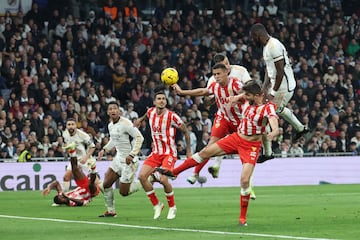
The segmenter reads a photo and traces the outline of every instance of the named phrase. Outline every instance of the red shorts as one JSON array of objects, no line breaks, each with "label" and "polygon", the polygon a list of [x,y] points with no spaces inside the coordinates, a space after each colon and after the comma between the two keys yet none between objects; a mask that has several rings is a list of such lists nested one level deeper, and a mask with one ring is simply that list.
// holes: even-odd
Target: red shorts
[{"label": "red shorts", "polygon": [[237,132],[235,132],[217,141],[216,144],[227,154],[231,154],[238,153],[241,160],[243,164],[245,163],[249,163],[255,165],[258,158],[259,152],[261,148],[262,142],[260,141],[255,142],[251,141],[248,141],[240,137]]},{"label": "red shorts", "polygon": [[[89,184],[90,181],[88,177],[84,177],[84,178],[76,180],[75,179],[75,184],[76,182],[77,186],[85,189],[90,193]],[[93,197],[98,195],[100,191],[99,185],[95,187],[97,188],[95,192],[92,196]]]},{"label": "red shorts", "polygon": [[237,131],[237,126],[235,125],[231,122],[223,118],[216,117],[214,120],[213,125],[211,131],[211,136],[219,138],[219,139],[224,137],[229,134],[233,133]]},{"label": "red shorts", "polygon": [[88,190],[89,190],[89,179],[86,177],[85,177],[81,179],[76,179],[75,181],[78,187],[84,188]]},{"label": "red shorts", "polygon": [[177,159],[178,158],[171,155],[166,154],[162,154],[162,155],[155,153],[151,153],[144,162],[144,164],[148,165],[154,168],[159,167],[161,166],[162,168],[169,169],[173,169],[176,161]]}]

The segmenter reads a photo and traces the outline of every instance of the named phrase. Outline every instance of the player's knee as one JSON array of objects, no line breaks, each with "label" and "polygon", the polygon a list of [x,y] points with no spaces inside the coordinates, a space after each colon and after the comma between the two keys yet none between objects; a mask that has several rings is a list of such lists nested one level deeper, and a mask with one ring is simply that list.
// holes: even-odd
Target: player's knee
[{"label": "player's knee", "polygon": [[120,190],[119,191],[120,195],[124,197],[128,196],[129,195],[129,191],[127,190],[128,191]]},{"label": "player's knee", "polygon": [[140,173],[138,176],[138,180],[141,182],[143,182],[147,180],[148,176],[144,175],[146,174]]},{"label": "player's knee", "polygon": [[104,181],[103,184],[103,188],[106,189],[113,187],[111,186],[113,185],[108,182]]},{"label": "player's knee", "polygon": [[243,176],[241,178],[241,188],[247,189],[248,187],[249,189],[250,183],[250,178]]},{"label": "player's knee", "polygon": [[284,109],[284,107],[282,107],[278,106],[276,110],[276,112],[279,116],[280,115],[283,113]]}]

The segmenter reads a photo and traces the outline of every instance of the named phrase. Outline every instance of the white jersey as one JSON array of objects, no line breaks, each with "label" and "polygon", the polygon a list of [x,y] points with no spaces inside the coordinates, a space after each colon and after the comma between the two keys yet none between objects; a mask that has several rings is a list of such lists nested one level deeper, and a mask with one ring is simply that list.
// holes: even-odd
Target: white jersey
[{"label": "white jersey", "polygon": [[[237,65],[230,65],[230,71],[229,75],[230,77],[234,77],[238,79],[244,84],[248,81],[252,79],[251,78],[249,73],[245,67]],[[207,89],[211,84],[213,82],[215,82],[215,79],[213,75],[209,78],[209,79],[207,83]]]},{"label": "white jersey", "polygon": [[76,156],[78,159],[78,160],[85,156],[87,152],[87,148],[91,148],[96,146],[95,145],[88,134],[85,132],[79,129],[77,129],[76,128],[75,133],[72,137],[70,134],[67,129],[63,132],[63,134],[64,142],[67,144],[74,142],[76,143]]},{"label": "white jersey", "polygon": [[[109,132],[110,136],[110,141],[103,147],[108,153],[114,146],[117,152],[115,157],[120,159],[120,161],[125,161],[126,157],[130,154],[134,156],[138,154],[141,148],[144,139],[138,128],[134,127],[132,122],[128,119],[124,117],[120,117],[119,121],[115,123],[111,122],[108,125]],[[131,136],[133,138],[133,142],[129,141]]]},{"label": "white jersey", "polygon": [[296,87],[296,83],[290,61],[288,57],[288,54],[284,45],[276,38],[270,37],[267,43],[263,49],[263,56],[266,66],[266,71],[271,83],[271,87],[270,92],[273,88],[275,83],[277,70],[276,72],[275,62],[284,59],[285,63],[284,70],[284,76],[280,86],[277,92],[289,92],[294,91],[295,87]]}]

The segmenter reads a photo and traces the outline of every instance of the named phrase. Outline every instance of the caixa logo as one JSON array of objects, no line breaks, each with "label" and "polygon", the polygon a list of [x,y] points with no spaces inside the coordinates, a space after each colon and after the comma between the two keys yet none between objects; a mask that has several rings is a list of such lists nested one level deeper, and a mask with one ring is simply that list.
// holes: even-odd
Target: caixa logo
[{"label": "caixa logo", "polygon": [[29,190],[40,190],[44,189],[47,185],[56,179],[56,176],[52,174],[40,175],[41,169],[41,164],[35,162],[32,166],[32,171],[30,168],[32,164],[24,164],[21,170],[22,174],[17,175],[15,174],[10,175],[3,174],[5,175],[0,176],[0,191]]}]

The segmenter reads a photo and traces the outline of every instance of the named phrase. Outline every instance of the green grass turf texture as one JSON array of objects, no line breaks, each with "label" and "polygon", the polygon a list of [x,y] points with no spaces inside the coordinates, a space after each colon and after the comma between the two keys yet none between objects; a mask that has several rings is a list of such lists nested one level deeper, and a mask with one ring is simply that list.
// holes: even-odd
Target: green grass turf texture
[{"label": "green grass turf texture", "polygon": [[[46,218],[93,222],[100,222],[129,225],[216,231],[225,232],[225,234],[209,232],[188,232],[173,230],[131,228],[124,226],[85,224],[87,223],[41,221],[25,219],[16,219],[0,217],[0,238],[4,240],[17,239],[55,240],[86,239],[116,240],[123,239],[136,240],[145,239],[149,240],[202,239],[210,240],[215,239],[280,239],[285,236],[314,238],[345,239],[360,239],[360,194],[358,185],[320,185],[312,186],[256,187],[257,200],[250,202],[248,213],[248,227],[238,227],[239,207],[239,188],[201,188],[175,189],[175,197],[178,210],[176,220],[166,220],[168,207],[162,189],[155,189],[160,200],[165,203],[165,208],[159,220],[153,220],[153,209],[143,190],[128,197],[122,197],[115,191],[117,218],[97,218],[105,210],[103,196],[99,195],[91,204],[85,207],[50,207],[55,191],[51,192],[49,196],[43,198],[39,191],[0,192],[0,215],[22,216],[36,218]],[[251,234],[270,234],[267,236],[253,235],[242,235],[238,233]],[[231,235],[227,232],[234,232],[238,235]]]}]

